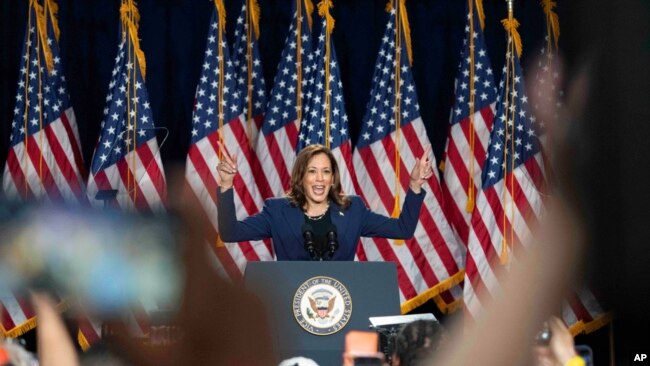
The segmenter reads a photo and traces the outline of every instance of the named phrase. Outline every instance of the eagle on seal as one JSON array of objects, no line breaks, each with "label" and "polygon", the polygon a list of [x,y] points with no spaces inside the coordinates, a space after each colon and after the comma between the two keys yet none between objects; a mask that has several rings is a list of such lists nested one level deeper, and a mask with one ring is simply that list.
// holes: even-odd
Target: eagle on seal
[{"label": "eagle on seal", "polygon": [[321,297],[315,299],[311,297],[308,297],[310,304],[311,309],[317,314],[319,318],[323,319],[327,317],[330,312],[334,307],[336,296],[333,296],[329,299]]}]

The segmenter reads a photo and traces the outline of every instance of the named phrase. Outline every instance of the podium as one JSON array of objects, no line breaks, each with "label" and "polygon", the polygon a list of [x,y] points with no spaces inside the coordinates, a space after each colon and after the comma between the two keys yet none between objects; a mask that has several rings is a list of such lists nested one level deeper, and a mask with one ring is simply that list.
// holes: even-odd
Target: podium
[{"label": "podium", "polygon": [[400,313],[399,294],[397,284],[397,270],[394,262],[350,262],[280,261],[278,262],[249,262],[244,275],[245,286],[259,297],[266,306],[275,351],[281,360],[296,356],[302,356],[314,359],[319,365],[341,365],[345,334],[351,330],[369,331],[369,317],[394,315]]}]

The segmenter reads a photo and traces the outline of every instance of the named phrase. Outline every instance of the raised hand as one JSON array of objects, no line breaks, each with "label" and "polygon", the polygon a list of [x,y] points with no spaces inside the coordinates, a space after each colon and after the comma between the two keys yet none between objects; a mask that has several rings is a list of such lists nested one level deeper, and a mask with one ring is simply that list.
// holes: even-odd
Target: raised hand
[{"label": "raised hand", "polygon": [[217,171],[219,175],[219,185],[222,192],[226,191],[232,187],[234,178],[237,173],[237,160],[234,154],[231,158],[223,147],[221,151],[222,158],[217,165]]},{"label": "raised hand", "polygon": [[416,193],[420,193],[421,187],[434,173],[432,165],[432,159],[430,159],[431,153],[431,145],[427,145],[422,156],[420,158],[416,159],[416,163],[411,172],[410,177],[410,188]]}]

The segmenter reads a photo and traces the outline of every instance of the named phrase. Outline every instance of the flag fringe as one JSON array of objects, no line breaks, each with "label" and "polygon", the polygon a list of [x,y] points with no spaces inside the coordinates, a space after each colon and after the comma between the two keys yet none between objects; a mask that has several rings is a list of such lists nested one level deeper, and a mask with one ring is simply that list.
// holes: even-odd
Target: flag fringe
[{"label": "flag fringe", "polygon": [[85,336],[81,331],[82,330],[78,330],[77,336],[77,340],[79,345],[84,352],[88,350],[90,347],[91,346],[87,340]]},{"label": "flag fringe", "polygon": [[593,332],[597,330],[610,323],[612,319],[612,313],[606,313],[601,315],[597,318],[587,323],[585,323],[581,320],[574,324],[569,328],[569,331],[573,337],[574,337],[580,334],[588,334]]},{"label": "flag fringe", "polygon": [[463,299],[461,298],[457,299],[451,303],[449,304],[448,304],[442,299],[440,295],[438,295],[432,299],[434,300],[434,301],[437,305],[440,311],[444,314],[449,314],[453,313],[459,309],[461,309],[463,305]]},{"label": "flag fringe", "polygon": [[[19,337],[37,327],[37,317],[33,316],[20,325],[16,326],[9,330],[5,330],[4,326],[0,325],[0,328],[4,337],[9,338],[14,338]],[[64,312],[70,307],[68,303],[64,300],[55,306],[56,311],[60,313]]]},{"label": "flag fringe", "polygon": [[[442,281],[425,291],[411,299],[408,300],[401,304],[401,313],[405,314],[413,310],[441,293],[450,289],[464,280],[465,271],[461,270],[452,276],[443,281]],[[444,309],[449,311],[449,306]],[[445,310],[441,309],[439,310],[443,311]]]}]

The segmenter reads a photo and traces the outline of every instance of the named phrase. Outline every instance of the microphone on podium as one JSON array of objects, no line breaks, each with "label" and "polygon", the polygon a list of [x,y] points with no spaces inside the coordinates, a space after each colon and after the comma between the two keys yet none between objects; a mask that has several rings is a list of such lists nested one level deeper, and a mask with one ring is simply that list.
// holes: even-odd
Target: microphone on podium
[{"label": "microphone on podium", "polygon": [[304,240],[304,246],[305,250],[309,253],[311,260],[317,260],[317,254],[315,250],[315,244],[313,236],[313,230],[311,225],[307,224],[303,224],[302,229],[302,233]]},{"label": "microphone on podium", "polygon": [[326,235],[327,241],[327,245],[328,251],[326,252],[327,260],[331,260],[333,257],[336,250],[338,249],[339,243],[338,244],[337,230],[336,226],[334,224],[330,224]]}]

